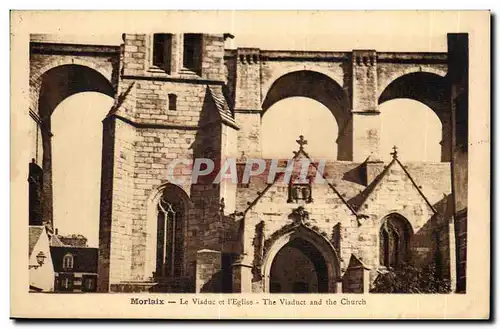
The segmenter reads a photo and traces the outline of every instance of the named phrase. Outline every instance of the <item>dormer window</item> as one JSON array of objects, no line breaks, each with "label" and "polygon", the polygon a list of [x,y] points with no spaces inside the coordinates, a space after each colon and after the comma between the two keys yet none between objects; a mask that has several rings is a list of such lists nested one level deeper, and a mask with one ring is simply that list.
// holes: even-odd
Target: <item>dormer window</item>
[{"label": "dormer window", "polygon": [[152,57],[153,65],[164,70],[168,73],[170,73],[171,67],[172,45],[172,34],[157,33],[153,35],[153,55]]},{"label": "dormer window", "polygon": [[201,56],[202,38],[202,34],[184,34],[183,60],[183,67],[194,72],[199,74],[201,71]]},{"label": "dormer window", "polygon": [[63,269],[73,269],[74,258],[72,254],[69,253],[65,255],[63,259]]}]

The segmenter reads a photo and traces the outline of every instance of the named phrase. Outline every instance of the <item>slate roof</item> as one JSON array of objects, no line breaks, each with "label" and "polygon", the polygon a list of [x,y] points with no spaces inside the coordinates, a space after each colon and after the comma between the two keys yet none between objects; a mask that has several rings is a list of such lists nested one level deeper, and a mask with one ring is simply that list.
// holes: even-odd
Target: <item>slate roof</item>
[{"label": "slate roof", "polygon": [[[363,163],[359,163],[343,161],[327,160],[324,169],[324,175],[329,184],[331,190],[341,195],[340,202],[346,201],[349,207],[353,209],[360,217],[363,213],[359,211],[359,207],[373,191],[384,175],[384,169],[381,174],[376,177],[373,182],[366,186],[366,173],[363,167]],[[404,163],[404,166],[398,158],[398,163],[409,177],[413,185],[431,208],[436,209],[434,205],[442,200],[443,196],[451,193],[451,179],[449,163]],[[267,182],[267,177],[253,176],[250,180],[250,185],[254,185],[254,189],[238,188],[237,205],[238,212],[247,212],[257,204],[259,200],[269,189]],[[277,186],[283,185],[283,181],[278,174],[275,183],[270,185]],[[266,168],[269,168],[272,160],[265,158]],[[258,193],[252,192],[256,189],[260,190]],[[432,179],[432,177],[439,177],[439,179]],[[390,167],[390,162],[385,166]],[[283,160],[284,165],[287,160]],[[248,199],[252,202],[247,203]],[[313,176],[316,174],[312,172]]]},{"label": "slate roof", "polygon": [[29,226],[29,255],[30,257],[32,253],[34,248],[40,237],[44,231],[44,226]]},{"label": "slate roof", "polygon": [[211,86],[209,85],[207,89],[209,94],[214,102],[215,105],[219,113],[222,122],[223,122],[234,128],[239,129],[239,127],[236,123],[234,119],[226,98],[222,90],[222,86]]},{"label": "slate roof", "polygon": [[58,235],[54,234],[51,238],[50,245],[52,247],[61,247],[66,246],[60,239]]},{"label": "slate roof", "polygon": [[[50,249],[55,272],[70,272],[97,273],[98,261],[98,248],[80,247],[73,247],[69,246],[59,247],[52,246]],[[67,253],[71,253],[73,256],[73,269],[63,269],[63,258]]]}]

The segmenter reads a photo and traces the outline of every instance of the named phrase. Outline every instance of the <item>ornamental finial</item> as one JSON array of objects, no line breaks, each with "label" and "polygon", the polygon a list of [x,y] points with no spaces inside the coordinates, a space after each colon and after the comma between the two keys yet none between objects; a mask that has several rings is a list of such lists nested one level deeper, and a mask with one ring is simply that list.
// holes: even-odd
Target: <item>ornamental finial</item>
[{"label": "ornamental finial", "polygon": [[398,148],[394,145],[392,149],[393,149],[393,152],[389,154],[391,154],[393,158],[393,159],[397,159],[398,157]]},{"label": "ornamental finial", "polygon": [[303,151],[304,147],[304,145],[307,145],[307,140],[305,140],[303,135],[300,135],[298,140],[295,141],[299,144],[300,148],[298,149],[301,151]]}]

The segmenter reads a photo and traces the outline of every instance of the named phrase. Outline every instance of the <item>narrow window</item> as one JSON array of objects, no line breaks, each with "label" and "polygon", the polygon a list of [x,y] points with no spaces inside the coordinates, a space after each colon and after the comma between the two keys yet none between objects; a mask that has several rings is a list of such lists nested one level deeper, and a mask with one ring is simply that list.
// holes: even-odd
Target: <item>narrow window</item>
[{"label": "narrow window", "polygon": [[184,259],[184,224],[185,214],[183,201],[176,196],[164,193],[158,205],[157,257],[156,277],[178,277],[182,275],[182,271]]},{"label": "narrow window", "polygon": [[176,111],[177,109],[177,95],[173,94],[168,94],[168,109],[171,111]]},{"label": "narrow window", "polygon": [[183,60],[183,67],[187,69],[191,70],[199,74],[201,71],[201,56],[202,34],[184,34]]},{"label": "narrow window", "polygon": [[164,70],[168,73],[170,73],[171,62],[171,58],[172,34],[166,34],[160,33],[162,34],[153,34],[153,65]]},{"label": "narrow window", "polygon": [[63,268],[66,269],[73,269],[73,263],[74,259],[72,254],[66,254],[63,259]]}]

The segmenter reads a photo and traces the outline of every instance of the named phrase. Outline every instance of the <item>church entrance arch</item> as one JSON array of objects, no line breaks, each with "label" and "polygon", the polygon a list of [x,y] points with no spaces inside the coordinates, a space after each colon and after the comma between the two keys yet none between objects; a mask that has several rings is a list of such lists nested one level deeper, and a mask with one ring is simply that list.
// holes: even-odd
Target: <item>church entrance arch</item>
[{"label": "church entrance arch", "polygon": [[300,225],[283,234],[273,242],[265,258],[263,270],[264,278],[264,291],[272,293],[332,293],[336,292],[336,283],[340,274],[339,267],[339,261],[334,248],[325,238],[316,232],[304,226]]}]

